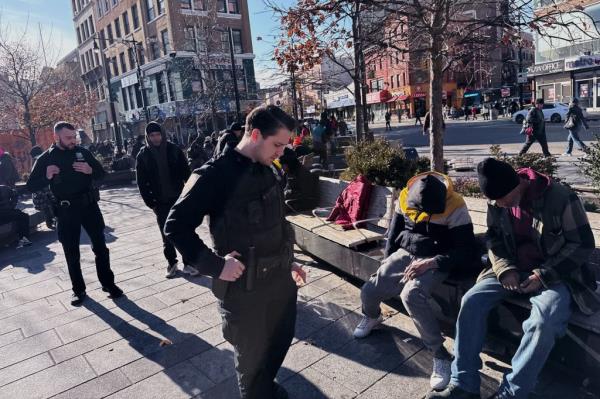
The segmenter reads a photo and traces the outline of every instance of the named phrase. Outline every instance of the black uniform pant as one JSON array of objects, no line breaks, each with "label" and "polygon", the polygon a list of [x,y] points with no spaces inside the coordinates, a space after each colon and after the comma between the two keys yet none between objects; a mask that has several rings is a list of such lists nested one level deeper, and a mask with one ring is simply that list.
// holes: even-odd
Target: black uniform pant
[{"label": "black uniform pant", "polygon": [[224,300],[220,301],[221,312],[223,319],[223,333],[226,340],[234,347],[236,368],[240,392],[242,399],[274,399],[276,386],[274,380],[291,344],[295,330],[297,289],[289,270],[277,269],[272,271],[267,279],[257,280],[253,291],[246,291],[240,283],[230,284]]},{"label": "black uniform pant", "polygon": [[524,144],[519,154],[520,155],[525,154],[529,149],[533,143],[537,140],[542,148],[542,153],[543,151],[544,156],[551,156],[548,147],[547,138],[545,134],[539,135],[532,134],[532,135],[527,136],[526,142]]},{"label": "black uniform pant", "polygon": [[[177,254],[174,245],[170,241],[164,234],[164,227],[169,213],[171,208],[176,200],[176,199],[171,202],[165,203],[160,203],[155,206],[154,211],[160,231],[163,243],[163,253],[169,264],[170,265],[177,263]],[[184,259],[184,263],[186,263]]]},{"label": "black uniform pant", "polygon": [[63,246],[74,293],[78,294],[86,291],[86,286],[82,274],[80,262],[80,237],[81,227],[83,227],[89,236],[95,256],[95,261],[98,278],[103,287],[110,287],[114,285],[114,275],[110,268],[109,251],[105,242],[104,230],[105,226],[102,214],[97,203],[95,202],[85,205],[73,205],[66,207],[58,207],[57,214],[57,230],[59,240]]}]

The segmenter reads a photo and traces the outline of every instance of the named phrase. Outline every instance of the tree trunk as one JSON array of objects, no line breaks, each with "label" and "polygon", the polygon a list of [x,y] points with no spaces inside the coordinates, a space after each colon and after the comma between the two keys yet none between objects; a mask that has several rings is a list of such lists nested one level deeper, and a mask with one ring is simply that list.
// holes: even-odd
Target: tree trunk
[{"label": "tree trunk", "polygon": [[36,142],[35,129],[32,123],[31,118],[30,110],[28,102],[24,102],[24,123],[28,131],[29,137],[32,147],[36,145]]},{"label": "tree trunk", "polygon": [[429,95],[430,99],[430,148],[431,170],[444,173],[443,138],[444,133],[443,124],[443,110],[442,101],[443,79],[443,58],[441,54],[441,47],[443,42],[441,38],[433,37],[430,56],[430,91]]},{"label": "tree trunk", "polygon": [[[362,90],[361,67],[360,40],[358,26],[358,8],[354,10],[352,21],[352,31],[354,43],[354,74],[353,78],[354,86],[355,110],[356,122],[355,120],[356,136],[357,142],[361,141],[363,137],[364,122],[364,118],[362,96]],[[355,7],[360,7],[360,2],[355,6]]]}]

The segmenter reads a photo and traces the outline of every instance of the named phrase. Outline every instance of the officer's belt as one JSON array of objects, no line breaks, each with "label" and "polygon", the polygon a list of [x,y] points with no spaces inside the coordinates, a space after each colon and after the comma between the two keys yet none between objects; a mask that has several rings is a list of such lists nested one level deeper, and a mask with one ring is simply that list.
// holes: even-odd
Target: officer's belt
[{"label": "officer's belt", "polygon": [[74,206],[82,206],[80,207],[86,206],[92,204],[96,202],[96,199],[93,194],[90,190],[90,192],[85,193],[72,197],[68,199],[57,199],[56,201],[58,206],[62,208],[66,208]]}]

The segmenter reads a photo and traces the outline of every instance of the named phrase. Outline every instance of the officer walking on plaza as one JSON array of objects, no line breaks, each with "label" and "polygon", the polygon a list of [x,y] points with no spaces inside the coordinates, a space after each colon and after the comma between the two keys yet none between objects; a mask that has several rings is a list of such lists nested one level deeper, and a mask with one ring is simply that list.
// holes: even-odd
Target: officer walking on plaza
[{"label": "officer walking on plaza", "polygon": [[[227,146],[223,155],[210,161],[191,175],[180,198],[172,208],[165,226],[165,234],[200,273],[213,277],[213,292],[218,297],[223,321],[224,338],[234,346],[235,361],[241,397],[245,399],[272,399],[287,398],[287,393],[274,380],[290,346],[295,332],[297,284],[304,283],[305,275],[300,265],[293,263],[293,232],[284,217],[283,190],[270,166],[281,155],[289,141],[295,121],[277,106],[260,106],[247,116],[245,133],[237,147]],[[214,252],[194,232],[208,214]]]},{"label": "officer walking on plaza", "polygon": [[103,290],[109,293],[112,298],[120,297],[123,293],[114,283],[114,275],[110,268],[109,251],[105,244],[104,230],[105,224],[98,205],[99,191],[93,187],[93,181],[103,178],[105,173],[101,165],[87,149],[76,145],[76,132],[74,126],[67,122],[58,122],[54,127],[54,135],[55,143],[36,160],[27,184],[28,191],[37,192],[49,185],[56,200],[57,233],[64,250],[73,289],[71,305],[78,307],[86,297],[86,287],[82,274],[80,263],[80,232],[82,225],[88,234],[95,257],[97,274]]},{"label": "officer walking on plaza", "polygon": [[[163,252],[168,263],[166,277],[171,278],[176,276],[178,268],[178,263],[176,251],[172,244],[163,234],[164,225],[171,208],[181,193],[185,183],[191,174],[184,154],[178,146],[168,141],[161,125],[156,122],[149,122],[145,128],[147,145],[140,150],[136,160],[136,178],[138,187],[144,203],[155,213],[163,241]],[[191,275],[198,274],[197,269],[187,266],[185,260],[183,271]]]}]

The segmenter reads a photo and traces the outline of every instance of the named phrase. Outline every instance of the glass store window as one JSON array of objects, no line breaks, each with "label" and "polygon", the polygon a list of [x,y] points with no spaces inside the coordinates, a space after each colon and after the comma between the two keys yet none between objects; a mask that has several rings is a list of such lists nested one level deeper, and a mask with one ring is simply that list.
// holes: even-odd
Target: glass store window
[{"label": "glass store window", "polygon": [[576,90],[575,94],[579,99],[580,103],[579,103],[581,107],[586,108],[592,107],[594,106],[593,102],[594,90],[593,84],[593,80],[585,80],[581,81],[576,81]]}]

